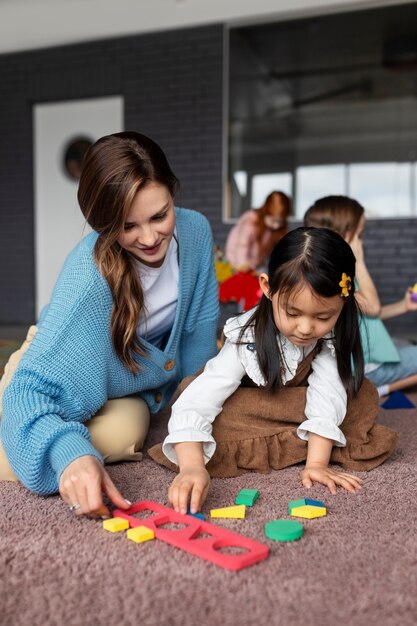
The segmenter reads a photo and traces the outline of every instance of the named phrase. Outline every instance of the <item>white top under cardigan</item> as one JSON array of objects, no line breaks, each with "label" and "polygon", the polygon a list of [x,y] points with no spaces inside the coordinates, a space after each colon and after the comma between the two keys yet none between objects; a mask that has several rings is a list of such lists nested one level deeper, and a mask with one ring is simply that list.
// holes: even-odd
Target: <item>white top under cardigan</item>
[{"label": "white top under cardigan", "polygon": [[175,231],[174,235],[171,239],[164,261],[160,267],[151,267],[142,263],[138,260],[134,261],[139,272],[142,289],[144,296],[144,311],[138,324],[138,335],[157,347],[161,348],[165,338],[172,328],[174,322],[178,300],[179,267],[178,262],[178,248]]},{"label": "white top under cardigan", "polygon": [[[239,386],[246,373],[257,386],[265,386],[265,380],[259,367],[254,342],[253,327],[249,328],[242,337],[243,345],[236,344],[242,327],[254,311],[250,311],[242,315],[228,320],[224,329],[226,340],[224,346],[217,356],[207,362],[203,373],[188,386],[174,404],[168,426],[168,435],[163,442],[163,451],[170,461],[177,464],[177,460],[173,445],[180,442],[193,441],[203,442],[204,459],[207,463],[215,452],[216,444],[212,436],[212,422],[221,411],[225,401]],[[323,338],[321,351],[312,360],[312,371],[308,378],[305,412],[306,419],[297,429],[298,436],[304,440],[308,440],[308,433],[312,432],[334,441],[335,446],[346,446],[346,439],[339,427],[346,414],[347,394],[338,372],[335,350],[330,334]],[[277,344],[281,347],[283,354],[283,383],[294,378],[299,364],[314,349],[316,342],[302,348],[291,343],[286,337],[277,332]]]}]

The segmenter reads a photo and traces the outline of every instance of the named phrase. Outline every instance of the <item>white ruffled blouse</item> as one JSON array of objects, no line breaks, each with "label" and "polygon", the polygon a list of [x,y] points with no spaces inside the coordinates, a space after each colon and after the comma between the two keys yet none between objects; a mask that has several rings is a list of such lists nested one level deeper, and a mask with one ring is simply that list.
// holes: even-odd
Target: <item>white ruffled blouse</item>
[{"label": "white ruffled blouse", "polygon": [[[207,463],[214,453],[216,446],[212,433],[212,422],[221,411],[225,401],[239,386],[245,374],[258,386],[265,386],[265,380],[260,369],[255,348],[253,326],[246,330],[242,338],[242,344],[236,344],[242,328],[253,312],[252,311],[228,320],[224,328],[225,344],[217,356],[208,361],[202,374],[189,385],[173,405],[168,427],[168,435],[163,442],[163,451],[170,461],[177,464],[177,458],[173,447],[175,443],[190,441],[202,442],[205,460]],[[346,414],[347,394],[338,372],[335,351],[330,333],[324,337],[321,350],[312,360],[312,371],[308,379],[305,412],[306,419],[297,429],[298,437],[308,441],[309,431],[333,440],[335,446],[346,446],[346,439],[339,427]],[[295,376],[298,366],[307,355],[315,348],[316,342],[302,348],[291,343],[286,337],[277,332],[277,342],[283,356],[283,383],[289,382]]]}]

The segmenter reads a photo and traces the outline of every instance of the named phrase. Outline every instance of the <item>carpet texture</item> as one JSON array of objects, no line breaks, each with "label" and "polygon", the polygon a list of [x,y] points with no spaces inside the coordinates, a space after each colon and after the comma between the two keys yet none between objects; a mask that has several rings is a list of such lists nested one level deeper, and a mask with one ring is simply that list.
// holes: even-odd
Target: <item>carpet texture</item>
[{"label": "carpet texture", "polygon": [[[236,573],[225,570],[156,540],[139,545],[127,540],[124,533],[112,534],[103,530],[100,522],[75,517],[59,497],[37,497],[16,483],[0,483],[0,625],[97,626],[107,624],[126,626],[251,626],[255,625],[300,626],[414,626],[417,622],[417,490],[416,469],[417,447],[417,409],[381,410],[379,422],[400,430],[400,442],[395,455],[379,468],[364,474],[364,489],[355,496],[339,490],[335,497],[319,485],[307,490],[301,487],[298,466],[264,475],[250,474],[231,479],[214,479],[203,512],[233,504],[236,495],[241,488],[259,488],[260,497],[244,520],[214,520],[217,524],[265,542],[270,546],[270,555],[266,561]],[[143,462],[110,466],[110,474],[126,498],[132,501],[149,499],[165,504],[167,489],[173,476],[170,471],[155,464],[146,455]],[[289,518],[287,511],[288,501],[304,497],[322,500],[328,505],[328,517],[304,521],[304,536],[299,541],[282,544],[266,539],[263,533],[264,524],[272,519]],[[146,448],[160,440],[166,427],[166,414],[155,418]],[[417,398],[414,394],[409,396],[416,405]]]}]

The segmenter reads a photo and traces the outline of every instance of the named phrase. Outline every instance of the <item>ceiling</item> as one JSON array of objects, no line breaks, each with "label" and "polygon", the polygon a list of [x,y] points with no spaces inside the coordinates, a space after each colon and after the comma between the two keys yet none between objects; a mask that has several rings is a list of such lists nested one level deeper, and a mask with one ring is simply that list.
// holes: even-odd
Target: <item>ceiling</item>
[{"label": "ceiling", "polygon": [[322,13],[379,6],[389,4],[401,4],[403,0],[256,0],[172,0],[0,0],[0,54],[48,47],[145,32],[220,22],[233,25],[301,17]]}]

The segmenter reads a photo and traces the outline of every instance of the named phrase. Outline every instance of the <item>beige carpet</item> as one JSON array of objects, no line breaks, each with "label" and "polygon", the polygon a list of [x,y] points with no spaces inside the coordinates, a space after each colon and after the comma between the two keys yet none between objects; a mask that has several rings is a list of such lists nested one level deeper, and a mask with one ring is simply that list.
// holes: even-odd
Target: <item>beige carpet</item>
[{"label": "beige carpet", "polygon": [[[365,487],[358,495],[350,495],[342,491],[333,497],[320,485],[309,491],[301,487],[297,467],[265,475],[250,474],[234,479],[215,479],[203,511],[233,504],[236,493],[243,487],[259,488],[260,498],[244,520],[215,520],[218,524],[269,544],[271,554],[266,561],[236,573],[225,570],[156,540],[139,546],[129,541],[123,534],[113,535],[104,531],[98,521],[76,518],[58,497],[36,497],[16,483],[0,483],[0,624],[15,626],[101,626],[105,625],[130,626],[414,626],[417,622],[417,431],[417,410],[381,411],[381,422],[400,430],[400,444],[395,456],[381,467],[365,475]],[[150,499],[164,504],[172,474],[146,458],[142,463],[122,464],[110,468],[111,475],[126,497],[132,501]],[[264,523],[272,519],[287,518],[287,501],[307,496],[324,500],[328,506],[328,517],[304,522],[305,536],[297,542],[281,544],[266,539],[263,534]],[[153,424],[148,446],[160,439],[165,429],[164,415]]]}]

